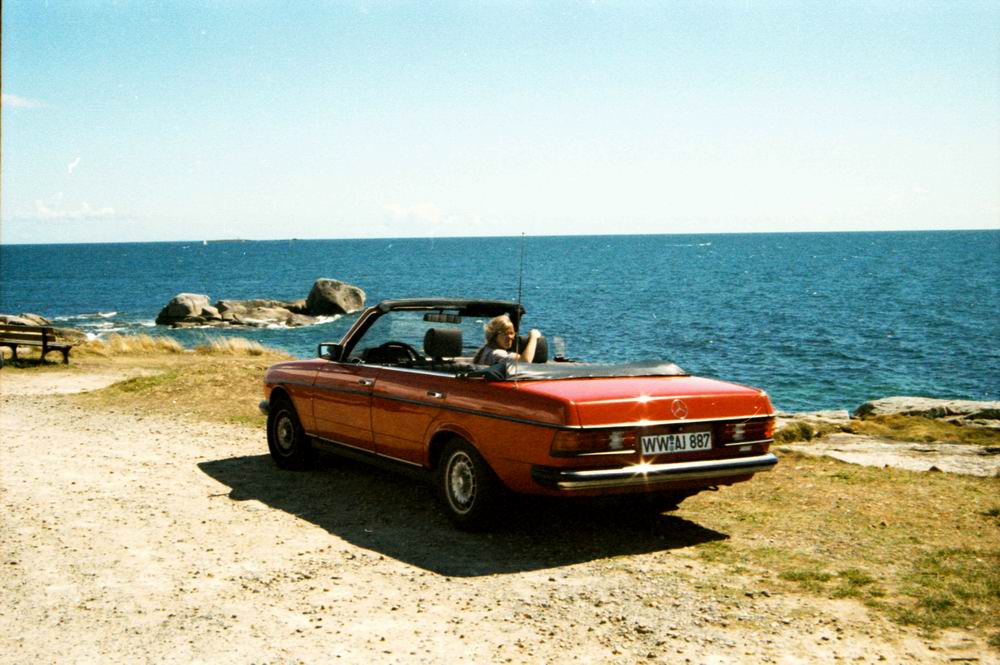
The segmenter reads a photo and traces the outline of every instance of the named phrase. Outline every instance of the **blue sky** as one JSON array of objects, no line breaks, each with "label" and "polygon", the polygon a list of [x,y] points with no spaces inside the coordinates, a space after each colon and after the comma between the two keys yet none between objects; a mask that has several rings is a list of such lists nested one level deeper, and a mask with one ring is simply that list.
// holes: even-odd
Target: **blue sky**
[{"label": "blue sky", "polygon": [[994,2],[638,2],[608,3],[130,2],[7,0],[3,1],[3,114],[0,242],[91,242],[233,238],[297,238],[982,228],[1000,228],[1000,5]]}]

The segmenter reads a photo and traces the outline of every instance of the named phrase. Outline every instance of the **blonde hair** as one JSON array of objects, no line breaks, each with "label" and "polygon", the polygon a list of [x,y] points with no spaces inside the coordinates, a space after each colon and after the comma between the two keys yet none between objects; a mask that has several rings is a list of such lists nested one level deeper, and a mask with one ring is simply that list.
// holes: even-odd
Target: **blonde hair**
[{"label": "blonde hair", "polygon": [[490,344],[509,326],[513,328],[513,324],[510,318],[507,314],[502,314],[490,320],[484,327],[486,342]]}]

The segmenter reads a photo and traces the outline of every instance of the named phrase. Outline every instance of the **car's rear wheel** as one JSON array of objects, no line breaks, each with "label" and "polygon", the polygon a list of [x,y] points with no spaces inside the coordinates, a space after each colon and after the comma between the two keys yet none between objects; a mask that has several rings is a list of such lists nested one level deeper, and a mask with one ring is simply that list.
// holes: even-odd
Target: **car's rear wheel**
[{"label": "car's rear wheel", "polygon": [[311,443],[302,426],[292,403],[286,397],[278,397],[272,401],[269,412],[267,434],[269,451],[276,464],[281,468],[290,469],[301,469],[306,467],[313,461],[313,451]]},{"label": "car's rear wheel", "polygon": [[454,439],[446,445],[441,457],[441,462],[438,467],[438,489],[447,514],[454,524],[463,530],[480,530],[492,524],[502,492],[502,486],[492,470],[475,449],[464,440]]}]

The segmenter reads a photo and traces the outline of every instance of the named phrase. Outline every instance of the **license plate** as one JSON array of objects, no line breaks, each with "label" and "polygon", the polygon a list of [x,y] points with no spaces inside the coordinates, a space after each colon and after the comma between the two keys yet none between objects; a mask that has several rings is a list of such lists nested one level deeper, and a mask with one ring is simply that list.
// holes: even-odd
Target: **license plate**
[{"label": "license plate", "polygon": [[712,448],[712,435],[710,431],[701,431],[699,432],[688,432],[669,434],[648,435],[640,437],[643,455],[651,455],[706,450]]}]

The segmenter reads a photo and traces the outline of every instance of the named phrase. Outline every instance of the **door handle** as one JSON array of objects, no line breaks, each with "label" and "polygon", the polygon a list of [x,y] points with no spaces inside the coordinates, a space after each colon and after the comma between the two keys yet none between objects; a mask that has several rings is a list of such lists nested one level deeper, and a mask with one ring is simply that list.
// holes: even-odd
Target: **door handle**
[{"label": "door handle", "polygon": [[427,391],[427,396],[437,399],[443,399],[447,396],[445,393],[437,391]]},{"label": "door handle", "polygon": [[370,386],[374,384],[374,379],[366,378],[362,378],[358,380],[358,383],[363,386]]}]

